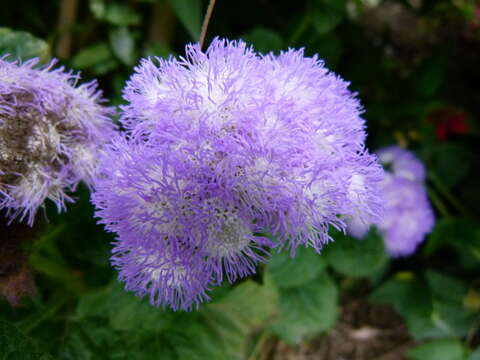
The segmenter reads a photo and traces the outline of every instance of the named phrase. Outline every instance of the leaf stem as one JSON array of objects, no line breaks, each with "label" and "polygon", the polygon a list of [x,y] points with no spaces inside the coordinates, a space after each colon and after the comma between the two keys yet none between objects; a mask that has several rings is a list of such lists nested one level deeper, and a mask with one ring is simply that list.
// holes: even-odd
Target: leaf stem
[{"label": "leaf stem", "polygon": [[207,31],[209,22],[216,2],[216,0],[210,0],[202,26],[200,35],[199,39],[199,43],[200,49],[202,49],[204,44]]}]

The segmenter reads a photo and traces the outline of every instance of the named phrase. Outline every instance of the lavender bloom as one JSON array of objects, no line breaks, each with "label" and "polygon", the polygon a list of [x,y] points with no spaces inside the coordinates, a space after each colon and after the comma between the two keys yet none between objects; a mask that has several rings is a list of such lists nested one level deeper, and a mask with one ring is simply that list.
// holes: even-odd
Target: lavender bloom
[{"label": "lavender bloom", "polygon": [[434,217],[423,183],[412,181],[400,176],[387,175],[383,185],[386,201],[384,218],[379,226],[380,231],[384,234],[385,244],[388,252],[393,256],[404,256],[412,254],[428,233],[432,230],[434,223]]},{"label": "lavender bloom", "polygon": [[425,182],[426,174],[425,168],[421,161],[411,152],[397,146],[390,146],[382,149],[377,152],[380,162],[386,167],[391,167],[390,171],[396,176],[403,177],[410,180],[420,182]]},{"label": "lavender bloom", "polygon": [[205,292],[209,284],[222,282],[223,270],[231,282],[239,276],[246,276],[254,272],[256,262],[265,260],[260,246],[270,244],[270,240],[252,234],[260,229],[258,225],[254,224],[252,210],[242,206],[242,201],[234,190],[236,179],[216,177],[211,171],[208,157],[199,157],[197,161],[192,161],[187,151],[167,152],[157,144],[129,141],[119,137],[108,147],[102,162],[105,166],[95,185],[95,192],[91,198],[98,209],[97,214],[108,230],[118,233],[118,237],[113,250],[112,263],[120,270],[120,279],[125,281],[127,289],[134,290],[140,295],[149,294],[151,303],[157,305],[169,304],[173,309],[188,309],[208,298]]},{"label": "lavender bloom", "polygon": [[[127,287],[142,295],[149,292],[153,304],[167,304],[174,308],[188,308],[206,298],[205,291],[210,284],[218,284],[225,278],[231,282],[253,273],[258,262],[264,261],[269,248],[286,248],[294,253],[297,246],[311,246],[318,250],[329,240],[328,227],[345,228],[345,219],[355,216],[371,222],[378,219],[381,203],[378,193],[383,173],[375,158],[364,149],[365,132],[360,105],[344,81],[328,71],[317,57],[305,58],[302,51],[290,50],[277,56],[256,54],[243,43],[215,39],[204,54],[197,45],[187,45],[185,58],[153,61],[143,60],[124,89],[125,105],[121,119],[130,140],[117,140],[102,162],[102,174],[93,197],[99,216],[108,229],[118,234],[116,248],[126,249],[125,262],[114,260]],[[173,267],[179,258],[183,267],[195,273],[202,286],[155,278],[155,292],[152,283],[145,284],[144,255],[138,256],[149,249],[161,257],[160,268]],[[252,233],[273,233],[276,238],[274,242]],[[175,282],[175,298],[169,295]]]},{"label": "lavender bloom", "polygon": [[0,59],[0,209],[5,211],[10,221],[17,217],[27,220],[28,224],[32,225],[36,212],[46,198],[53,200],[59,211],[65,208],[65,201],[72,201],[65,192],[74,190],[80,180],[84,180],[88,185],[92,182],[96,166],[99,147],[113,135],[113,125],[109,117],[111,110],[100,105],[102,100],[94,82],[75,87],[79,77],[71,73],[66,73],[63,68],[52,69],[55,61],[44,67],[35,67],[38,61],[34,59],[21,64]]},{"label": "lavender bloom", "polygon": [[[380,222],[376,224],[383,236],[387,250],[392,256],[404,256],[412,254],[428,233],[432,230],[434,223],[434,215],[429,203],[424,183],[425,177],[425,167],[411,152],[396,146],[391,146],[378,151],[379,160],[390,170],[386,175],[382,184],[382,188],[385,200],[385,209],[384,216]],[[352,219],[348,224],[348,232],[353,236],[359,238],[364,237],[370,225],[357,219]]]}]

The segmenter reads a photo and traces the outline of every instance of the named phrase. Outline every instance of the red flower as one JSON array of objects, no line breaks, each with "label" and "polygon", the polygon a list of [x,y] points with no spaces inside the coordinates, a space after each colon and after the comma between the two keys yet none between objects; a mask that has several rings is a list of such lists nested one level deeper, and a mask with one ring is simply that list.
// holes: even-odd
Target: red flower
[{"label": "red flower", "polygon": [[431,111],[427,117],[427,122],[431,123],[435,125],[435,129],[436,135],[438,140],[443,141],[447,140],[449,134],[458,134],[462,135],[468,133],[469,130],[467,121],[467,117],[466,113],[461,110],[453,108],[442,108]]}]

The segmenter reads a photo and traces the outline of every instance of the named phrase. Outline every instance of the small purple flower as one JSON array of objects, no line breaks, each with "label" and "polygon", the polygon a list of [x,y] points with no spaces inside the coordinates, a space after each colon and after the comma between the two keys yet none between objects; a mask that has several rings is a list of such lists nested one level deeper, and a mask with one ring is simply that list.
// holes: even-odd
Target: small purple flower
[{"label": "small purple flower", "polygon": [[[378,151],[379,160],[391,171],[386,173],[382,186],[383,195],[385,200],[385,210],[383,218],[376,225],[383,235],[387,251],[393,256],[404,256],[412,254],[428,233],[432,230],[434,223],[434,214],[429,203],[425,187],[425,167],[411,152],[396,146],[391,146]],[[354,217],[348,223],[348,231],[353,237],[362,238],[366,234],[370,226],[368,222],[364,222]]]},{"label": "small purple flower", "polygon": [[388,252],[393,256],[404,256],[412,254],[420,243],[424,240],[426,235],[432,230],[434,223],[434,215],[428,200],[426,191],[423,183],[409,180],[401,176],[387,175],[384,182],[383,187],[386,203],[384,217],[379,226],[380,231],[384,234],[385,244]]},{"label": "small purple flower", "polygon": [[79,77],[60,68],[54,69],[55,60],[45,67],[36,67],[38,61],[34,59],[21,64],[0,58],[0,210],[4,210],[10,221],[17,217],[32,225],[36,212],[46,198],[53,200],[59,211],[65,208],[65,201],[73,201],[65,192],[74,190],[80,180],[89,184],[93,181],[99,149],[113,134],[113,124],[109,118],[111,110],[100,105],[102,99],[95,82],[75,86]]},{"label": "small purple flower", "polygon": [[411,152],[397,146],[390,146],[382,149],[377,152],[380,161],[386,168],[390,167],[390,171],[393,175],[405,178],[414,181],[421,182],[425,182],[426,172],[423,163]]},{"label": "small purple flower", "polygon": [[[382,169],[364,147],[365,127],[359,102],[348,89],[348,84],[327,70],[317,57],[307,58],[302,51],[290,50],[277,56],[257,54],[243,42],[231,42],[215,39],[204,54],[197,45],[187,45],[185,58],[153,61],[143,60],[124,89],[125,104],[121,118],[129,140],[117,139],[102,161],[102,176],[98,181],[93,199],[102,222],[118,236],[116,248],[128,249],[125,258],[128,264],[114,260],[126,285],[140,294],[145,294],[144,270],[139,270],[138,255],[150,249],[160,257],[161,269],[172,269],[179,258],[183,268],[193,269],[202,286],[192,288],[190,281],[168,281],[156,278],[155,292],[149,295],[153,303],[169,305],[173,308],[188,308],[204,299],[209,284],[218,284],[225,278],[231,282],[255,272],[255,265],[265,260],[270,248],[286,248],[294,253],[297,246],[311,246],[318,250],[329,240],[328,227],[345,228],[345,219],[356,216],[368,221],[377,221],[381,208],[379,187],[383,174]],[[169,295],[172,283],[183,296],[173,298]],[[272,233],[274,241],[253,233]]]}]

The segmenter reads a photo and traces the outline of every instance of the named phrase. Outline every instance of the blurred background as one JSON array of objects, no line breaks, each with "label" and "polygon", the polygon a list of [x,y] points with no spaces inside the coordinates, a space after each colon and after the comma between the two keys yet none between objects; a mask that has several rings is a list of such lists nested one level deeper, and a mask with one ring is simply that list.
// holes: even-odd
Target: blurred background
[{"label": "blurred background", "polygon": [[[318,54],[327,67],[351,83],[350,88],[361,100],[368,129],[368,146],[372,151],[394,143],[412,150],[427,165],[429,198],[436,213],[437,225],[413,256],[391,260],[384,250],[382,239],[373,232],[362,242],[336,233],[337,243],[327,246],[320,256],[302,249],[293,260],[286,255],[277,255],[252,278],[213,290],[211,303],[202,305],[199,311],[179,314],[156,308],[123,290],[108,262],[112,236],[96,225],[87,189],[82,187],[73,195],[78,201],[68,206],[68,212],[59,215],[47,204],[46,216],[40,212],[33,229],[17,224],[0,226],[0,359],[199,359],[462,360],[480,360],[480,300],[480,164],[478,119],[480,112],[480,2],[472,0],[250,0],[238,1],[218,0],[207,33],[207,45],[214,36],[246,40],[260,52],[278,52],[289,47],[303,47],[307,56]],[[183,55],[184,44],[197,41],[208,1],[204,0],[2,0],[0,15],[0,53],[24,59],[38,57],[45,62],[54,56],[66,67],[81,71],[83,81],[96,78],[112,106],[122,104],[121,90],[141,57]]]}]

